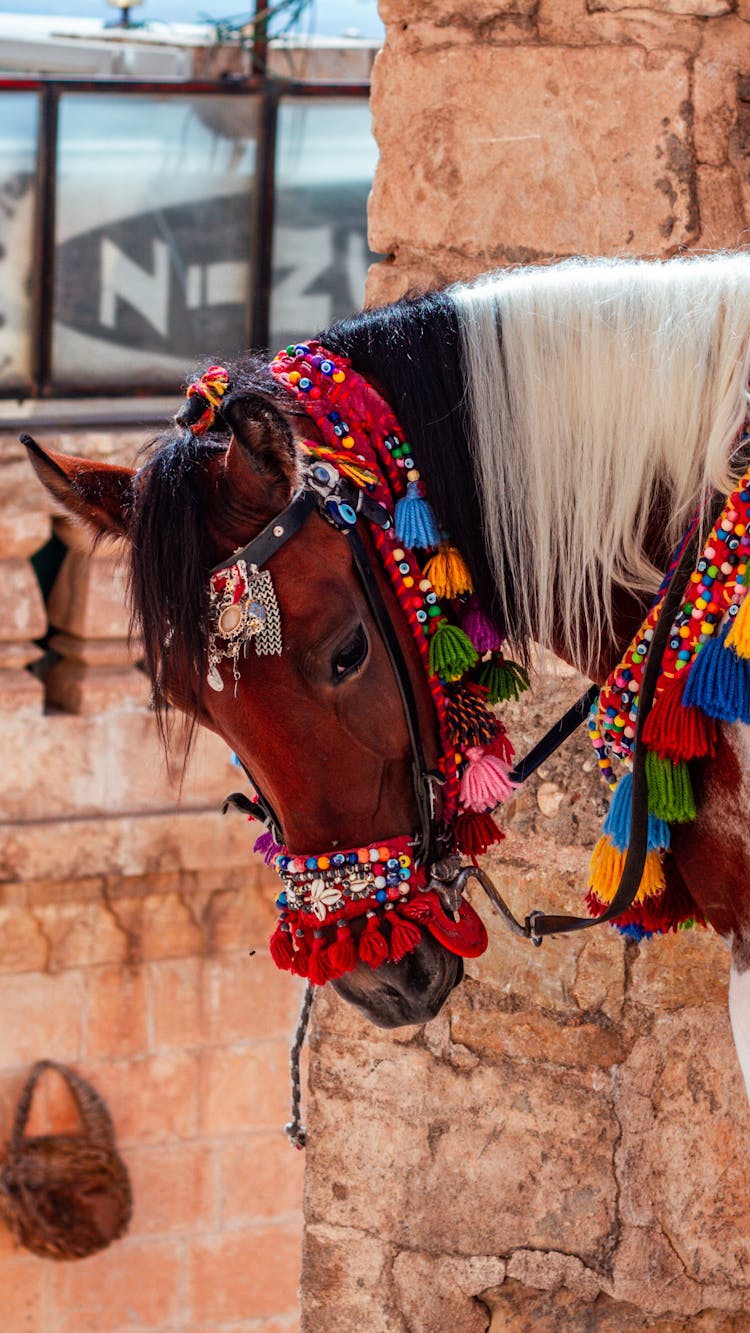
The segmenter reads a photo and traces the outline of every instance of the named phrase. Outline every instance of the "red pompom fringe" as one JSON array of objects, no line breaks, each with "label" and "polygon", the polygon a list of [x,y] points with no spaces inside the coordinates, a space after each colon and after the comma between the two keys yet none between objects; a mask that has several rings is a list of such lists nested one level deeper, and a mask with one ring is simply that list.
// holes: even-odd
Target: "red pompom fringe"
[{"label": "red pompom fringe", "polygon": [[380,929],[380,923],[377,914],[368,915],[365,927],[359,941],[359,958],[372,968],[376,968],[389,959],[389,946]]},{"label": "red pompom fringe", "polygon": [[489,814],[475,811],[462,811],[458,817],[455,828],[457,848],[465,855],[472,857],[483,855],[491,845],[501,842],[506,837]]},{"label": "red pompom fringe", "polygon": [[717,721],[695,706],[685,706],[682,702],[687,676],[686,671],[671,680],[657,698],[651,711],[645,721],[642,735],[644,743],[661,757],[676,762],[714,756],[718,735]]}]

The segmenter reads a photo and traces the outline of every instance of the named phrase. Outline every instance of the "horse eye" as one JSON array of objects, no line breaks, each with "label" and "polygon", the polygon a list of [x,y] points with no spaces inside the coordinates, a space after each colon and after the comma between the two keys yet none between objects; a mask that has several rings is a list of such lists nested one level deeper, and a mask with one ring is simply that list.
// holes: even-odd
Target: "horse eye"
[{"label": "horse eye", "polygon": [[337,652],[333,659],[333,677],[335,684],[343,681],[360,667],[366,658],[369,646],[366,632],[364,626],[360,624],[352,636]]}]

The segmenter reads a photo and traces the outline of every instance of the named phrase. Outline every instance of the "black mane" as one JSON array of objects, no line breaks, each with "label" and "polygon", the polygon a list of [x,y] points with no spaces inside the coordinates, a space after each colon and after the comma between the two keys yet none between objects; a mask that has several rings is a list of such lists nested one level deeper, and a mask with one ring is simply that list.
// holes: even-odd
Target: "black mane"
[{"label": "black mane", "polygon": [[[445,292],[435,292],[420,296],[408,296],[389,306],[371,310],[337,323],[318,335],[323,346],[350,358],[355,369],[377,383],[405,431],[437,518],[468,563],[479,599],[486,611],[500,619],[497,591],[489,570],[483,534],[483,523],[470,446],[471,425],[455,304]],[[526,657],[526,644],[513,644],[520,655]],[[513,606],[512,590],[508,590],[508,606]],[[512,638],[512,625],[505,628]]]}]

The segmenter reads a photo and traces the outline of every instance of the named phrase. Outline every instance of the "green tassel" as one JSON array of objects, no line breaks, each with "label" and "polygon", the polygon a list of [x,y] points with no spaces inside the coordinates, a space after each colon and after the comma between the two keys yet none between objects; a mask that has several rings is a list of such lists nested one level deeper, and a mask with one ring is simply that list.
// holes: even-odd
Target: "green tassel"
[{"label": "green tassel", "polygon": [[488,703],[492,705],[512,699],[518,700],[521,694],[530,687],[527,673],[523,667],[499,654],[493,653],[492,657],[483,665],[478,682],[488,690]]},{"label": "green tassel", "polygon": [[464,631],[446,620],[440,620],[430,641],[429,650],[429,659],[430,671],[444,680],[451,681],[459,679],[478,659],[478,655],[470,639]]},{"label": "green tassel", "polygon": [[688,766],[684,761],[676,762],[662,758],[654,751],[648,750],[646,756],[646,772],[648,787],[649,811],[658,818],[663,819],[670,823],[690,822],[696,818],[696,810]]}]

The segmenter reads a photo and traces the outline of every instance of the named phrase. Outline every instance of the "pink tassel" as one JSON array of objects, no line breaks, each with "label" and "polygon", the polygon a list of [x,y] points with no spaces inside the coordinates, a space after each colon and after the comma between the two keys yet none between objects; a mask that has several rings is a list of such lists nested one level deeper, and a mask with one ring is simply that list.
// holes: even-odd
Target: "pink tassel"
[{"label": "pink tassel", "polygon": [[499,650],[502,646],[504,639],[498,628],[482,609],[477,597],[473,595],[470,599],[461,620],[462,627],[474,645],[480,655],[492,651]]},{"label": "pink tassel", "polygon": [[479,747],[470,747],[466,752],[467,766],[461,779],[460,794],[463,806],[467,809],[482,812],[493,808],[510,797],[514,791],[514,785],[508,779],[508,765],[494,755],[483,750]]}]

